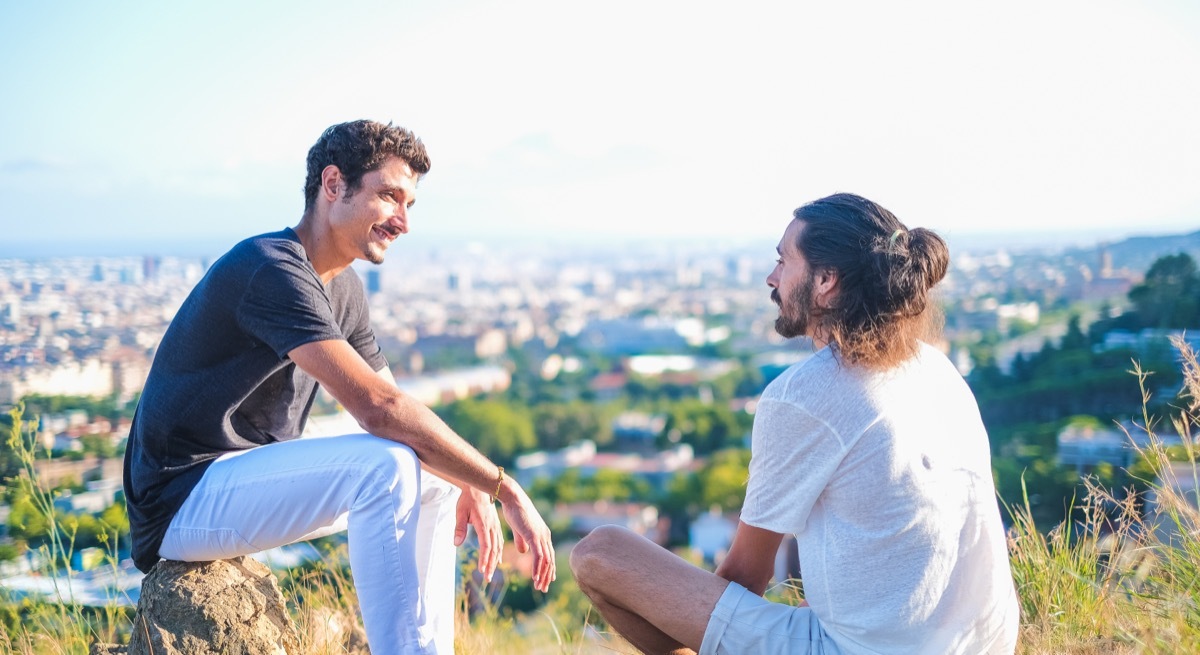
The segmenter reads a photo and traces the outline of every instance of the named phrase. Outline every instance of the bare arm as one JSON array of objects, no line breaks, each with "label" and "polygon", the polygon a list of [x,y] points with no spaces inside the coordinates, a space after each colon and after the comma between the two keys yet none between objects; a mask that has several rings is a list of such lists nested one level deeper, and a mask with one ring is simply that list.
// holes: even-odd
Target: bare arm
[{"label": "bare arm", "polygon": [[[461,488],[464,492],[470,489],[478,491],[478,489],[438,469],[426,462],[422,461],[424,469],[450,483]],[[389,387],[396,387],[395,377],[388,368],[385,366],[376,371],[376,375],[380,377]],[[364,428],[369,430],[365,425]]]},{"label": "bare arm", "polygon": [[[288,355],[300,368],[314,377],[369,433],[410,446],[423,463],[446,479],[492,494],[500,477],[499,468],[459,436],[428,408],[398,389],[395,384],[374,371],[350,344],[343,340],[327,340],[306,344],[292,350]],[[527,495],[511,477],[505,476],[497,497],[501,502],[519,549],[533,549],[535,562],[534,585],[544,592],[555,577],[554,553],[549,531]]]},{"label": "bare arm", "polygon": [[[503,532],[490,493],[482,491],[433,468],[422,462],[423,469],[436,476],[460,488],[462,492],[459,497],[456,509],[456,524],[454,534],[454,546],[461,546],[466,539],[468,525],[474,526],[478,542],[478,567],[485,581],[492,579],[495,569],[501,563],[504,540]],[[375,373],[390,386],[396,386],[395,377],[385,365]]]},{"label": "bare arm", "polygon": [[774,572],[775,555],[784,535],[740,522],[728,554],[717,568],[716,575],[736,583],[761,596],[765,591]]}]

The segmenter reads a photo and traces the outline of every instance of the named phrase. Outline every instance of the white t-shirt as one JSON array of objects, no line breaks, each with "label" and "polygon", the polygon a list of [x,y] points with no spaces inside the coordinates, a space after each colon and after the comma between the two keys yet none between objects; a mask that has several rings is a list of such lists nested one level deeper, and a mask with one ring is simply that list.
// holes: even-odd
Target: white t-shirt
[{"label": "white t-shirt", "polygon": [[988,439],[973,396],[962,377],[939,351],[923,343],[918,356],[887,372],[874,372],[840,363],[828,347],[790,368],[766,388],[756,409],[749,482],[741,519],[749,525],[797,537],[805,596],[822,625],[844,653],[896,654],[925,653],[1012,653],[1015,648],[1019,613],[990,465]]}]

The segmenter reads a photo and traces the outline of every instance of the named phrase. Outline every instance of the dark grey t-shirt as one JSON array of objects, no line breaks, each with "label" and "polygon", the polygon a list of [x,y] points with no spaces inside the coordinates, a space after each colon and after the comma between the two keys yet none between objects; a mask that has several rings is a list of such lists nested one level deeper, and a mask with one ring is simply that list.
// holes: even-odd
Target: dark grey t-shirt
[{"label": "dark grey t-shirt", "polygon": [[288,229],[243,240],[217,261],[191,293],[171,323],[157,351],[135,415],[125,457],[125,487],[133,544],[133,559],[138,568],[147,572],[159,559],[158,551],[167,527],[210,463],[223,453],[296,438],[301,434],[317,390],[316,380],[298,368],[286,355],[296,347],[319,340],[346,339],[375,371],[386,364],[371,329],[361,280],[349,267],[325,287],[309,262],[296,233]]}]

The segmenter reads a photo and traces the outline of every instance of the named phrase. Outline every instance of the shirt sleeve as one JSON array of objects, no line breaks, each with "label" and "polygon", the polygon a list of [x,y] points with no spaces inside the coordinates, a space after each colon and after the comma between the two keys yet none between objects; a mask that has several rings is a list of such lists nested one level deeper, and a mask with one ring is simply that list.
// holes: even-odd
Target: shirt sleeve
[{"label": "shirt sleeve", "polygon": [[345,338],[336,321],[326,292],[310,272],[293,262],[276,261],[255,270],[237,309],[236,316],[241,328],[262,341],[283,360],[295,348],[315,341]]},{"label": "shirt sleeve", "polygon": [[802,532],[812,509],[842,460],[846,451],[838,435],[828,424],[804,409],[786,401],[762,398],[757,408],[753,427],[748,488],[740,520],[750,525],[782,534]]},{"label": "shirt sleeve", "polygon": [[[370,323],[368,306],[364,298],[360,298],[352,324],[348,329],[348,335],[347,339],[350,344],[370,366],[373,370],[378,371],[389,364],[382,352]],[[361,284],[359,286],[361,297]]]}]

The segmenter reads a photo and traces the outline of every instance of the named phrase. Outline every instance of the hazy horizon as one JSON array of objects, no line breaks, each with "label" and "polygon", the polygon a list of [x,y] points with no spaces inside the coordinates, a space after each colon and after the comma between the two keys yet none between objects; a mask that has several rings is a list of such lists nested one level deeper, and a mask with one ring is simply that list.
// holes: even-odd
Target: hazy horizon
[{"label": "hazy horizon", "polygon": [[[442,233],[430,235],[405,235],[389,249],[388,262],[402,261],[405,254],[422,253],[434,250],[461,249],[480,244],[500,252],[529,248],[537,249],[568,248],[588,254],[630,247],[667,247],[737,250],[756,246],[763,248],[765,257],[769,257],[777,239],[764,237],[726,238],[695,236],[668,237],[657,235],[642,237],[635,235],[484,235],[464,233],[460,235]],[[117,257],[168,256],[190,258],[216,258],[250,234],[232,234],[199,239],[171,239],[17,240],[0,240],[0,259],[35,260],[76,257]],[[1195,228],[1181,231],[1136,228],[1056,231],[984,231],[938,230],[950,246],[952,254],[963,252],[985,252],[1003,249],[1013,251],[1048,249],[1089,248],[1134,237],[1182,236],[1200,229],[1199,223]]]},{"label": "hazy horizon", "polygon": [[302,201],[306,151],[329,124],[360,118],[391,121],[410,128],[427,143],[434,167],[422,182],[412,217],[413,233],[444,240],[542,240],[544,234],[587,243],[676,238],[775,240],[796,205],[837,191],[855,192],[883,204],[909,225],[937,228],[954,240],[980,234],[985,245],[1004,233],[1060,242],[1076,235],[1190,231],[1200,224],[1200,20],[1200,3],[1183,0],[1064,0],[1052,3],[1022,0],[986,5],[934,0],[827,3],[614,0],[603,5],[521,0],[500,4],[474,0],[426,3],[356,0],[333,9],[307,0],[144,4],[69,1],[0,4],[0,85],[9,101],[0,105],[0,250],[129,252],[131,247],[218,253],[242,237],[294,224]]}]

